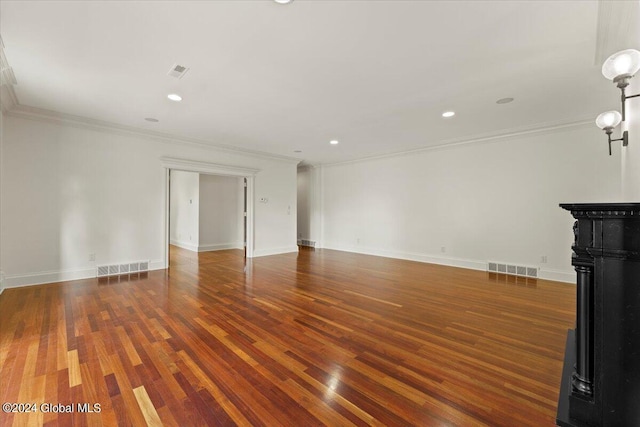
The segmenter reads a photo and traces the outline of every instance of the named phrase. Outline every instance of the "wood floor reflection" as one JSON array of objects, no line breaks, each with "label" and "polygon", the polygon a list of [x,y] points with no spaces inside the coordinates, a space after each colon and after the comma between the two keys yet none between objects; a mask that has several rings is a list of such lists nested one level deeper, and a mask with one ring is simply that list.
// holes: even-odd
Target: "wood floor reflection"
[{"label": "wood floor reflection", "polygon": [[[432,426],[553,426],[566,334],[574,321],[575,286],[533,279],[519,279],[482,272],[335,251],[302,249],[299,253],[263,257],[245,261],[242,250],[195,253],[172,247],[170,269],[137,275],[85,280],[5,290],[0,297],[0,402],[35,403],[38,410],[27,413],[0,413],[0,425],[168,425],[345,426],[349,425]],[[45,413],[43,403],[58,404],[99,403],[100,412]]]}]

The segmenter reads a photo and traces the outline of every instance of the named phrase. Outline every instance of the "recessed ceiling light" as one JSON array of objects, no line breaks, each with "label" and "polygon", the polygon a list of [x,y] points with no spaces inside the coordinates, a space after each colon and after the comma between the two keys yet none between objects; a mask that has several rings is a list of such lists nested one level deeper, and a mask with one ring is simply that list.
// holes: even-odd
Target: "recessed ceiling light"
[{"label": "recessed ceiling light", "polygon": [[182,100],[182,97],[177,94],[170,94],[167,96],[170,100],[178,102]]},{"label": "recessed ceiling light", "polygon": [[506,104],[514,101],[514,98],[508,97],[506,98],[502,98],[496,101],[497,104]]},{"label": "recessed ceiling light", "polygon": [[335,145],[339,144],[339,141],[337,140],[331,140],[330,143],[331,145]]},{"label": "recessed ceiling light", "polygon": [[155,123],[159,122],[159,120],[155,118],[151,118],[150,117],[143,119],[146,120],[146,121]]},{"label": "recessed ceiling light", "polygon": [[448,111],[443,113],[442,112],[442,117],[449,118],[449,117],[453,117],[455,114],[456,113],[452,111]]},{"label": "recessed ceiling light", "polygon": [[302,153],[302,150],[294,150],[294,153]]},{"label": "recessed ceiling light", "polygon": [[287,4],[292,2],[294,0],[274,0],[276,3],[281,4]]}]

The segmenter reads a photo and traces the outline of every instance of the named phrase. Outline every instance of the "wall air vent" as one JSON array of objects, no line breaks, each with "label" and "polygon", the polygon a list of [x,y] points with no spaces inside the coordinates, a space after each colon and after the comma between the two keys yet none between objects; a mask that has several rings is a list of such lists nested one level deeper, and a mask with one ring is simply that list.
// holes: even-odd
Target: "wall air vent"
[{"label": "wall air vent", "polygon": [[109,276],[122,275],[133,274],[139,272],[144,272],[148,271],[149,267],[149,261],[141,261],[137,262],[128,262],[120,264],[97,266],[97,277],[105,277]]},{"label": "wall air vent", "polygon": [[171,68],[167,74],[170,76],[180,79],[188,72],[189,68],[178,64],[174,64]]},{"label": "wall air vent", "polygon": [[316,243],[315,241],[314,241],[302,239],[297,241],[300,246],[315,247]]},{"label": "wall air vent", "polygon": [[518,276],[538,278],[538,267],[524,266],[504,263],[492,262],[491,261],[487,263],[487,271],[490,272]]},{"label": "wall air vent", "polygon": [[109,267],[107,266],[100,266],[98,267],[97,268],[97,277],[104,277],[109,275]]}]

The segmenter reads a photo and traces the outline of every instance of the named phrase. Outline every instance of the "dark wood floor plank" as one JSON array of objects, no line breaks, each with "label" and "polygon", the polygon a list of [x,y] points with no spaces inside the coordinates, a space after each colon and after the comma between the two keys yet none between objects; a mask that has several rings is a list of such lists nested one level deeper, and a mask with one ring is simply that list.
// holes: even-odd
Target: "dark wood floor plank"
[{"label": "dark wood floor plank", "polygon": [[165,425],[170,426],[213,425],[266,426],[314,425],[529,426],[554,426],[566,331],[574,322],[575,290],[573,285],[334,251],[301,249],[299,253],[244,260],[241,250],[196,253],[172,247],[170,270],[5,290],[0,297],[0,397],[4,402],[77,403],[101,404],[101,413],[64,413],[0,414],[0,425]]}]

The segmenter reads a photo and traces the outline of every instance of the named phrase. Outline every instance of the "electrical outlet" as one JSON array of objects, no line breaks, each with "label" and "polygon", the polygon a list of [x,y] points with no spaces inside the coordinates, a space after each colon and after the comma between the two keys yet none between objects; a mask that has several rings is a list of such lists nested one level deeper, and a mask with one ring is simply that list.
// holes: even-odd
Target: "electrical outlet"
[{"label": "electrical outlet", "polygon": [[547,263],[547,257],[548,256],[544,255],[540,257],[540,263],[545,264]]},{"label": "electrical outlet", "polygon": [[357,238],[356,240],[357,244],[360,244],[360,238]]},{"label": "electrical outlet", "polygon": [[90,262],[95,261],[96,261],[96,254],[94,253],[90,253],[88,258]]},{"label": "electrical outlet", "polygon": [[446,248],[447,247],[443,246],[441,248],[441,253],[446,253]]}]

